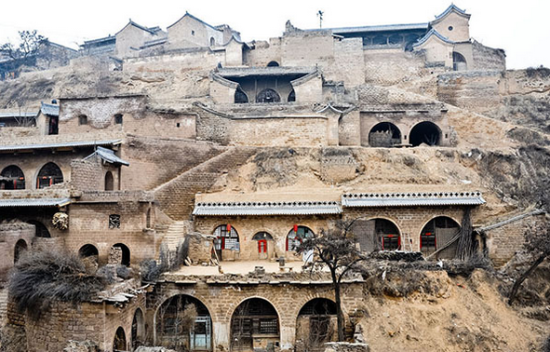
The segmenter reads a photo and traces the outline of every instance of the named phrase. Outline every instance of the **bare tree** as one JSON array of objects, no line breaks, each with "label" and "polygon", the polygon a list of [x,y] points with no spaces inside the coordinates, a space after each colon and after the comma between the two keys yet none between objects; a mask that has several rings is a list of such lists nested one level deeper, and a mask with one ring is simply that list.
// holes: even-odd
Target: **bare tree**
[{"label": "bare tree", "polygon": [[532,255],[534,260],[526,271],[515,282],[510,292],[507,304],[512,305],[522,284],[536,269],[544,260],[550,256],[550,230],[545,226],[537,226],[526,231],[525,236],[526,241],[524,245],[525,250]]},{"label": "bare tree", "polygon": [[21,59],[25,59],[33,55],[38,53],[42,44],[48,44],[48,39],[41,35],[35,30],[29,31],[25,30],[23,31],[19,31],[19,43],[15,45],[11,43],[6,43],[0,46],[0,53],[4,54],[14,60]]},{"label": "bare tree", "polygon": [[341,286],[342,280],[348,273],[360,270],[359,263],[367,259],[358,249],[355,241],[352,235],[349,231],[353,222],[338,222],[333,230],[326,231],[322,230],[319,236],[305,239],[301,245],[296,250],[301,253],[313,252],[313,257],[305,266],[311,269],[319,271],[328,268],[330,272],[335,296],[335,300],[337,311],[337,323],[338,341],[342,341],[345,339],[344,332],[345,325],[341,299]]}]

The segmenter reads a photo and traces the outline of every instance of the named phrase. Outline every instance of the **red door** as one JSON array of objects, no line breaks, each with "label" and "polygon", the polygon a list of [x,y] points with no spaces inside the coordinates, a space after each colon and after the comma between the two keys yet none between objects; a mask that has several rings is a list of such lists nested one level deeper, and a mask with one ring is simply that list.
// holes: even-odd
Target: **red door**
[{"label": "red door", "polygon": [[258,248],[259,258],[262,259],[267,259],[268,254],[267,253],[267,240],[263,239],[264,240],[258,240]]}]

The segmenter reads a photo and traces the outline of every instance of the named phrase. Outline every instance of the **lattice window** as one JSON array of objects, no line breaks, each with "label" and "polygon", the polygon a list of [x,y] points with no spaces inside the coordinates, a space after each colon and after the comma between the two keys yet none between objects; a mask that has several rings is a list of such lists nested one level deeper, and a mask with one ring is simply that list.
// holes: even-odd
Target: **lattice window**
[{"label": "lattice window", "polygon": [[109,217],[109,229],[119,229],[120,227],[120,219],[121,219],[120,215],[116,214],[111,214]]}]

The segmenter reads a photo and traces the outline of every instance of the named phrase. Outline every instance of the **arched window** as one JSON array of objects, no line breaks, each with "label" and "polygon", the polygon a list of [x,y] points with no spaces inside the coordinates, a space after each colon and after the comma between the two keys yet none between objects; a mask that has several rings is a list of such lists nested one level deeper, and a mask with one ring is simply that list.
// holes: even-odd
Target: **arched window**
[{"label": "arched window", "polygon": [[278,93],[274,90],[270,88],[268,88],[263,90],[257,95],[256,100],[257,103],[276,103],[280,102],[280,97]]},{"label": "arched window", "polygon": [[28,250],[28,246],[25,240],[21,239],[17,241],[14,248],[14,263],[17,263],[21,258],[27,251]]},{"label": "arched window", "polygon": [[38,221],[34,220],[31,220],[27,222],[35,226],[35,235],[36,237],[45,238],[51,238],[51,235],[49,231],[46,226],[42,223]]},{"label": "arched window", "polygon": [[305,238],[310,238],[315,236],[312,230],[307,227],[303,226],[296,226],[287,234],[286,249],[288,251],[295,251]]},{"label": "arched window", "polygon": [[214,258],[221,261],[225,257],[228,259],[234,258],[234,254],[239,253],[240,249],[239,237],[237,231],[230,223],[226,225],[221,225],[216,228],[214,232],[215,239],[214,240],[214,249],[215,251]]},{"label": "arched window", "polygon": [[98,257],[99,253],[97,248],[94,245],[90,244],[86,244],[80,248],[78,253],[81,258],[94,257],[92,256]]},{"label": "arched window", "polygon": [[[310,351],[320,350],[326,342],[336,341],[337,337],[336,304],[330,300],[322,298],[316,298],[305,304],[301,309],[297,318],[296,335],[296,341],[301,340],[308,346]],[[297,352],[303,352],[307,349],[296,349]]]},{"label": "arched window", "polygon": [[369,134],[369,145],[372,147],[390,147],[401,144],[401,133],[399,129],[393,124],[389,122],[383,122],[374,126],[371,130]]},{"label": "arched window", "polygon": [[461,54],[457,52],[453,52],[453,70],[456,71],[462,71],[467,69],[467,65],[465,57]]},{"label": "arched window", "polygon": [[[422,253],[426,256],[431,254],[451,241],[460,231],[460,227],[458,223],[449,217],[441,216],[433,219],[425,225],[421,232],[420,239],[420,248]],[[438,258],[453,259],[456,254],[456,243],[440,252],[437,256]]]},{"label": "arched window", "polygon": [[63,181],[63,175],[61,170],[54,162],[49,162],[42,167],[38,174],[37,183],[37,188],[40,189],[44,188],[49,187],[55,184],[62,183]]},{"label": "arched window", "polygon": [[123,123],[123,115],[121,114],[115,114],[114,117],[115,124],[119,124],[122,125]]},{"label": "arched window", "polygon": [[121,243],[117,243],[112,246],[109,255],[109,264],[121,264],[126,266],[130,266],[130,252],[129,248],[125,245]]},{"label": "arched window", "polygon": [[392,222],[388,220],[380,218],[365,220],[359,220],[355,221],[350,231],[353,235],[360,246],[361,251],[367,253],[379,250],[395,250],[399,249],[401,245],[400,232],[397,226]]},{"label": "arched window", "polygon": [[267,65],[267,67],[278,67],[280,66],[278,62],[276,61],[270,61]]},{"label": "arched window", "polygon": [[417,124],[413,128],[410,133],[409,140],[410,144],[414,147],[424,144],[431,146],[435,146],[440,144],[441,136],[441,131],[437,125],[429,121],[425,121]]},{"label": "arched window", "polygon": [[123,328],[119,327],[116,331],[113,343],[113,350],[116,351],[127,351],[127,347],[126,336]]},{"label": "arched window", "polygon": [[244,91],[239,87],[235,92],[234,102],[238,104],[247,103],[249,102],[248,97]]},{"label": "arched window", "polygon": [[[196,351],[212,351],[212,325],[211,316],[208,310],[204,304],[196,298],[185,295],[178,295],[168,299],[161,305],[157,311],[155,319],[156,338],[155,345],[162,346],[177,350]],[[190,321],[190,317],[195,317],[194,321]]]},{"label": "arched window", "polygon": [[210,40],[210,46],[213,47],[217,44],[216,43],[215,38],[211,37]]},{"label": "arched window", "polygon": [[114,179],[113,175],[111,171],[107,171],[105,175],[105,183],[104,181],[105,187],[105,191],[113,191],[114,189]]},{"label": "arched window", "polygon": [[2,170],[1,175],[0,185],[0,189],[11,190],[16,190],[25,189],[25,178],[23,172],[19,167],[14,165],[10,165]]},{"label": "arched window", "polygon": [[131,335],[132,350],[134,350],[141,346],[145,344],[145,327],[144,316],[142,311],[139,307],[135,312],[134,317],[132,322]]},{"label": "arched window", "polygon": [[290,93],[288,97],[288,102],[295,102],[296,100],[296,96],[294,88]]},{"label": "arched window", "polygon": [[252,298],[243,302],[237,307],[232,316],[231,323],[231,349],[235,351],[253,351],[255,346],[266,346],[268,350],[273,350],[279,348],[279,322],[278,315],[273,305],[264,299],[256,298]]}]

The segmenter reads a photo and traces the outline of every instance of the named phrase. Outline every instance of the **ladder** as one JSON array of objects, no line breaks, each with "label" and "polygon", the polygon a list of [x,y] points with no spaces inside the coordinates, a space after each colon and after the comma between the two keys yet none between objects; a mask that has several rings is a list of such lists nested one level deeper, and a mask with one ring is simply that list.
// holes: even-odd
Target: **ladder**
[{"label": "ladder", "polygon": [[407,252],[411,252],[413,251],[412,246],[412,241],[411,237],[409,233],[404,233],[402,234],[401,243],[401,250]]}]

